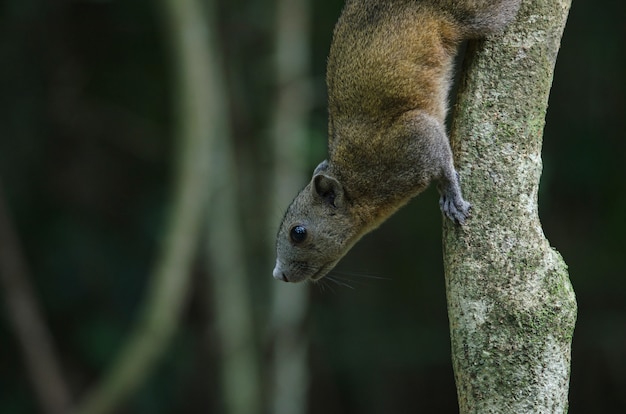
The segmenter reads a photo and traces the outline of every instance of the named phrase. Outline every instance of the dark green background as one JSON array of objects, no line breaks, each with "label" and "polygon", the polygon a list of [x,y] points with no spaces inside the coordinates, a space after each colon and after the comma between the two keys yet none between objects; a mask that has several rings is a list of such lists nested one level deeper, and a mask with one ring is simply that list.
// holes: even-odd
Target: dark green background
[{"label": "dark green background", "polygon": [[[75,397],[79,397],[96,381],[128,335],[154,261],[170,200],[174,143],[172,139],[172,88],[167,38],[158,1],[81,1],[5,0],[0,6],[0,175],[36,289]],[[540,214],[546,235],[565,258],[578,299],[579,315],[573,346],[570,413],[626,412],[626,241],[626,172],[625,105],[626,3],[618,1],[574,1],[557,64],[544,137],[544,170],[540,192]],[[341,271],[386,276],[389,280],[354,278],[355,289],[311,290],[312,305],[310,323],[312,377],[309,413],[354,413],[457,412],[449,345],[441,251],[441,222],[436,192],[431,189],[358,244],[340,266]],[[246,197],[241,215],[253,268],[256,311],[267,312],[273,258],[263,256],[261,247],[275,233],[259,234],[256,206],[265,205],[264,174],[271,160],[267,146],[275,87],[273,67],[274,2],[237,0],[219,3],[219,44],[224,60],[241,183]],[[153,376],[126,404],[127,413],[217,413],[221,404],[215,351],[206,343],[206,326],[212,324],[201,289],[196,289],[174,342]],[[310,127],[312,168],[325,156],[326,124],[324,80],[325,58],[341,1],[315,2],[312,17],[312,81],[316,90]],[[4,414],[39,412],[2,299],[0,326],[0,412]],[[203,285],[202,266],[198,266],[195,284]]]}]

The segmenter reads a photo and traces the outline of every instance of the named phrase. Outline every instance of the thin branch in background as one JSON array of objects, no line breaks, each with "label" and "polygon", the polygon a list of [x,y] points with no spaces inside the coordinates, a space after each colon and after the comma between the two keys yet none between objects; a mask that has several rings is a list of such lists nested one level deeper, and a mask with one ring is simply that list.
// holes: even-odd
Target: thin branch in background
[{"label": "thin branch in background", "polygon": [[[312,97],[310,81],[310,0],[277,0],[275,49],[275,66],[277,82],[277,99],[274,111],[272,145],[275,158],[270,212],[282,211],[308,178],[305,172],[308,122]],[[265,276],[272,285],[272,308],[270,316],[270,336],[273,341],[272,366],[271,412],[275,414],[303,414],[307,412],[309,376],[307,363],[308,357],[308,338],[300,333],[309,308],[308,286],[287,284],[272,280],[269,270]],[[267,248],[274,255],[274,243]],[[272,223],[274,228],[279,223]]]},{"label": "thin branch in background", "polygon": [[176,66],[178,109],[177,117],[178,127],[174,141],[180,143],[174,185],[173,205],[162,247],[153,271],[142,313],[134,330],[101,382],[87,395],[75,412],[82,414],[102,414],[115,412],[127,396],[140,386],[158,361],[173,335],[185,304],[191,280],[190,273],[204,221],[208,192],[206,183],[209,178],[209,156],[214,137],[214,109],[210,97],[213,92],[212,59],[207,43],[207,29],[200,2],[196,0],[170,0],[165,2],[165,12],[174,55],[171,61]]},{"label": "thin branch in background", "polygon": [[62,414],[67,412],[70,404],[70,394],[67,384],[64,380],[58,358],[55,353],[52,337],[46,325],[30,281],[26,262],[4,198],[2,187],[0,185],[0,281],[8,310],[7,314],[23,352],[25,365],[36,392],[42,412],[49,414]]},{"label": "thin branch in background", "polygon": [[[224,84],[222,72],[217,62],[212,75],[212,83],[217,86],[210,97],[213,101],[215,121],[213,127],[218,138],[211,156],[211,181],[206,184],[210,189],[210,208],[208,212],[207,243],[207,273],[212,291],[212,298],[207,304],[212,307],[219,346],[223,404],[227,414],[257,414],[262,412],[262,388],[259,370],[259,359],[257,343],[255,336],[249,277],[246,267],[247,258],[244,251],[243,230],[239,216],[241,208],[238,192],[238,181],[232,137],[228,126],[229,112],[228,98],[225,91],[219,86]],[[215,28],[215,1],[207,1],[207,18],[212,20],[207,24],[211,28]],[[211,53],[218,60],[222,55],[214,43],[210,42]]]}]

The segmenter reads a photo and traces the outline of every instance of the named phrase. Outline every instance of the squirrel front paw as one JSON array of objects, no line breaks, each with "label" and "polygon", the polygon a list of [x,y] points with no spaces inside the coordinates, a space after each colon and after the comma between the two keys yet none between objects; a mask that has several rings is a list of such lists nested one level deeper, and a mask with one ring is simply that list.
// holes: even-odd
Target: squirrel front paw
[{"label": "squirrel front paw", "polygon": [[445,193],[441,195],[439,203],[441,210],[447,217],[453,221],[458,224],[464,224],[466,219],[470,216],[471,204],[462,198],[458,196],[450,196]]}]

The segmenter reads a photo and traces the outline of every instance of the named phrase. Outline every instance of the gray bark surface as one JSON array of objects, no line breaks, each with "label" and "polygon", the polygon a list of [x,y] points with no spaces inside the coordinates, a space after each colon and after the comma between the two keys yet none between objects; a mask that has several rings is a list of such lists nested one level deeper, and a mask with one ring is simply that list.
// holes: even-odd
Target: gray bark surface
[{"label": "gray bark surface", "polygon": [[559,413],[567,411],[571,345],[577,306],[565,262],[544,236],[538,214],[538,189],[542,166],[541,156],[542,134],[554,67],[570,4],[570,0],[525,1],[515,22],[502,34],[468,46],[469,55],[459,93],[451,135],[451,140],[465,197],[472,203],[472,215],[464,227],[456,226],[447,220],[444,224],[444,258],[454,371],[461,413]]}]

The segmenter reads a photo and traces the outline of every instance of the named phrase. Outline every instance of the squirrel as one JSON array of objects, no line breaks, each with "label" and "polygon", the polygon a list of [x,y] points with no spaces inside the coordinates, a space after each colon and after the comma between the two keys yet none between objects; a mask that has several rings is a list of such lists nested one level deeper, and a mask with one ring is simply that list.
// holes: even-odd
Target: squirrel
[{"label": "squirrel", "polygon": [[327,66],[328,112],[328,159],[318,165],[309,184],[299,193],[287,209],[279,228],[276,245],[277,258],[272,277],[287,282],[316,281],[324,277],[362,236],[375,228],[436,179],[440,196],[440,207],[444,215],[461,226],[468,217],[472,206],[463,199],[445,127],[445,121],[454,57],[459,43],[466,39],[479,38],[503,29],[516,15],[521,0],[347,0],[334,30]]}]

